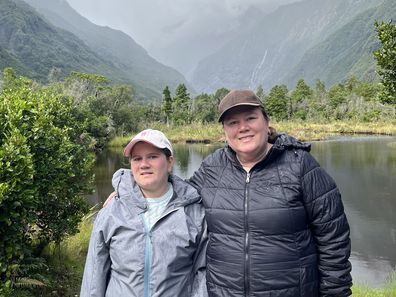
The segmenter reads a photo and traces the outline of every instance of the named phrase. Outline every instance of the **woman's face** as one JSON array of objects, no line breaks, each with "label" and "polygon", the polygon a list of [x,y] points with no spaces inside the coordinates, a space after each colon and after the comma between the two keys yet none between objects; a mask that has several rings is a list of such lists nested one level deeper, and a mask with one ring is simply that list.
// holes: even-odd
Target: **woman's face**
[{"label": "woman's face", "polygon": [[249,162],[255,160],[259,157],[265,155],[268,149],[268,123],[259,107],[241,106],[239,107],[235,107],[228,111],[223,120],[223,127],[227,142],[236,153],[238,157]]},{"label": "woman's face", "polygon": [[146,198],[154,198],[162,196],[168,190],[168,177],[173,165],[173,158],[171,155],[168,159],[162,150],[146,142],[139,142],[134,145],[131,155],[130,163],[133,176],[137,184],[138,184]]}]

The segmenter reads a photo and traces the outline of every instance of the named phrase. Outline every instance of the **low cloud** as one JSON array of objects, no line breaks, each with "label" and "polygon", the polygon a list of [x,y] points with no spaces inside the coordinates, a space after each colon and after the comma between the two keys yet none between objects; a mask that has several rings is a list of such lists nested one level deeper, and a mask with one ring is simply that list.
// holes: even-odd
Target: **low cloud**
[{"label": "low cloud", "polygon": [[[185,74],[193,68],[197,61],[214,49],[215,44],[202,44],[202,41],[216,40],[223,32],[227,32],[234,26],[238,26],[233,21],[253,6],[265,12],[275,9],[278,5],[298,1],[296,0],[187,0],[148,0],[144,1],[138,0],[115,0],[111,1],[105,0],[66,0],[72,7],[95,24],[108,26],[112,28],[121,30],[129,35],[149,52],[155,58],[164,63],[177,68]],[[190,60],[185,52],[189,50],[194,53]],[[184,51],[183,55],[178,55],[177,50]],[[186,42],[190,45],[191,49],[186,48]],[[196,47],[202,46],[201,50]]]}]

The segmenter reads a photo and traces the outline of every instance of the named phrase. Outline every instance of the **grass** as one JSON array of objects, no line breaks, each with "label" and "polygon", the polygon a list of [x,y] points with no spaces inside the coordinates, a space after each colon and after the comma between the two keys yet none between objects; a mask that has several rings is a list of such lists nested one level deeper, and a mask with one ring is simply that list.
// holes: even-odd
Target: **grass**
[{"label": "grass", "polygon": [[396,123],[382,122],[376,122],[366,123],[350,121],[335,121],[337,122],[323,123],[297,122],[282,122],[274,124],[278,131],[286,132],[302,140],[322,140],[334,135],[347,134],[377,135],[396,135]]},{"label": "grass", "polygon": [[352,291],[352,296],[357,297],[396,297],[396,271],[394,271],[390,276],[388,282],[385,286],[384,288],[371,288],[367,286],[353,286]]},{"label": "grass", "polygon": [[[278,132],[283,132],[291,135],[302,141],[324,140],[332,136],[343,134],[382,135],[396,135],[396,123],[382,122],[362,123],[351,121],[336,121],[328,123],[322,123],[302,121],[284,121],[282,122],[271,122],[271,126],[275,127]],[[204,142],[205,143],[216,143],[225,141],[221,125],[216,123],[208,124],[193,123],[185,126],[167,126],[163,124],[154,123],[149,127],[163,131],[172,143]],[[109,147],[121,147],[126,145],[133,135],[129,135],[125,137],[116,137],[109,143]]]},{"label": "grass", "polygon": [[51,244],[47,246],[42,256],[47,260],[48,269],[42,272],[49,281],[45,287],[35,288],[26,288],[16,289],[13,293],[13,297],[37,297],[42,296],[55,297],[74,297],[79,296],[80,288],[90,236],[93,226],[91,218],[94,213],[93,208],[88,216],[86,216],[79,225],[79,233],[67,238],[58,246]]},{"label": "grass", "polygon": [[[198,123],[195,123],[184,126],[167,126],[163,124],[153,123],[150,128],[159,130],[163,132],[168,138],[172,143],[185,142],[183,143],[192,142],[205,142],[212,143],[219,142],[223,141],[223,138],[221,125],[217,124],[210,124],[206,125]],[[124,137],[116,137],[109,143],[109,147],[118,147],[126,145],[129,141],[133,135],[129,135]]]}]

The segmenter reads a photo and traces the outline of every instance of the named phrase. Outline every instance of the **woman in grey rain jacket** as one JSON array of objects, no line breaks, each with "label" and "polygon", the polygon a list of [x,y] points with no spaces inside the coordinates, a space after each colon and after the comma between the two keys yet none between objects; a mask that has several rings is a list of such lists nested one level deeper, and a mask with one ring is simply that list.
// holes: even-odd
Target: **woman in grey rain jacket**
[{"label": "woman in grey rain jacket", "polygon": [[112,182],[118,196],[110,202],[108,206],[100,211],[95,221],[86,262],[80,296],[132,297],[207,296],[205,279],[206,227],[204,217],[204,210],[196,190],[178,177],[170,174],[173,163],[172,148],[168,140],[162,132],[155,130],[144,130],[133,138],[124,151],[124,155],[130,157],[131,169],[120,169],[114,174]]}]

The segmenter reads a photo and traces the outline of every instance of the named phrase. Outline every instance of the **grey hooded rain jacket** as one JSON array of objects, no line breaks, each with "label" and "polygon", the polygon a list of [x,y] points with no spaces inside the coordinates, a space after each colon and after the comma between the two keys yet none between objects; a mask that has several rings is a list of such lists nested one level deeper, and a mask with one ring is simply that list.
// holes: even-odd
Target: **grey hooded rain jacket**
[{"label": "grey hooded rain jacket", "polygon": [[194,296],[206,296],[205,259],[207,238],[203,207],[199,196],[194,188],[176,176],[170,178],[174,190],[174,194],[161,218],[148,231],[145,226],[142,215],[148,207],[138,185],[134,182],[130,169],[120,169],[114,174],[112,183],[119,196],[112,200],[109,205],[101,210],[96,218],[89,246],[81,290],[80,297],[144,297],[175,296],[185,297]]}]

